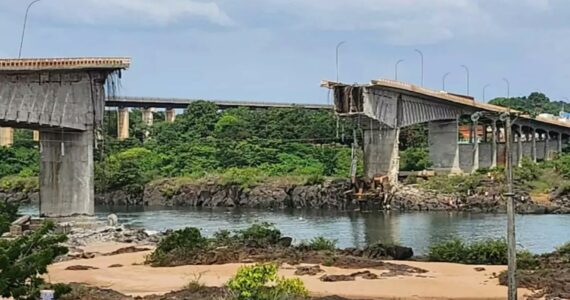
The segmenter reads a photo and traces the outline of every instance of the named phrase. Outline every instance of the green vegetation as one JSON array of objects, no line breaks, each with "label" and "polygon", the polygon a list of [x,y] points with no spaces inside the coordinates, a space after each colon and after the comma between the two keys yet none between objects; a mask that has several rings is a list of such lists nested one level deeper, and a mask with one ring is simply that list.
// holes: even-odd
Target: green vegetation
[{"label": "green vegetation", "polygon": [[[39,276],[47,272],[47,266],[58,256],[67,253],[67,248],[58,245],[65,241],[66,237],[58,234],[54,234],[55,225],[51,222],[46,222],[37,230],[30,234],[21,236],[13,240],[0,240],[0,296],[7,298],[12,297],[17,300],[22,299],[38,299],[40,290],[45,286],[44,280]],[[65,287],[59,285],[58,292],[65,292]]]},{"label": "green vegetation", "polygon": [[[504,265],[508,263],[507,254],[507,242],[503,239],[491,239],[469,243],[465,243],[462,239],[455,238],[450,240],[431,246],[429,250],[428,258],[430,261],[469,264]],[[517,251],[517,266],[522,269],[534,269],[538,267],[539,262],[536,256],[525,250]]]},{"label": "green vegetation", "polygon": [[146,263],[156,266],[170,266],[179,265],[199,259],[201,254],[207,251],[222,247],[236,247],[246,245],[253,247],[260,246],[275,245],[281,239],[281,232],[269,223],[252,224],[250,227],[232,232],[225,230],[217,231],[211,238],[203,237],[199,229],[191,227],[174,231],[169,234],[159,242],[154,252],[149,255],[146,259]]},{"label": "green vegetation", "polygon": [[237,273],[227,284],[230,291],[236,300],[248,300],[252,299],[259,300],[275,300],[298,299],[308,298],[308,292],[303,283],[299,278],[287,279],[283,277],[278,277],[277,272],[278,268],[276,264],[256,264],[258,265],[240,267]]},{"label": "green vegetation", "polygon": [[18,210],[18,206],[5,202],[0,202],[0,235],[5,232],[9,231],[9,228],[12,222],[16,220],[18,216],[17,214]]},{"label": "green vegetation", "polygon": [[480,186],[483,179],[484,175],[476,173],[463,176],[458,175],[456,176],[436,176],[420,182],[420,186],[425,189],[438,191],[444,193],[454,193],[465,194],[469,191],[473,191]]},{"label": "green vegetation", "polygon": [[551,101],[545,94],[537,92],[533,92],[527,97],[497,98],[488,102],[491,104],[507,107],[523,112],[527,113],[532,116],[535,116],[542,113],[546,113],[556,115],[558,115],[564,106],[564,101]]},{"label": "green vegetation", "polygon": [[318,236],[302,244],[304,246],[312,250],[319,251],[335,251],[336,249],[337,240],[330,240],[322,236]]}]

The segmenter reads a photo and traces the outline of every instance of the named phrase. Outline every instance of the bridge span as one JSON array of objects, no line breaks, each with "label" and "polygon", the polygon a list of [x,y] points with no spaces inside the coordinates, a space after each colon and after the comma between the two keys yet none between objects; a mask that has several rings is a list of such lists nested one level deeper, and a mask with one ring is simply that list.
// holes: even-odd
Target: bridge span
[{"label": "bridge span", "polygon": [[[333,90],[336,113],[343,117],[354,118],[364,132],[364,163],[366,176],[370,179],[379,176],[388,176],[394,184],[398,179],[399,165],[399,135],[402,128],[416,124],[428,123],[429,155],[435,171],[445,173],[473,172],[481,168],[492,168],[504,163],[506,156],[505,141],[509,138],[515,142],[513,151],[514,163],[520,163],[525,156],[534,161],[551,159],[564,148],[570,137],[570,122],[553,118],[539,117],[532,117],[507,108],[479,102],[471,97],[448,93],[444,91],[436,91],[392,80],[373,80],[368,84],[346,84],[324,80],[320,86]],[[500,116],[513,114],[517,116],[512,126],[512,137],[506,137],[505,123]],[[470,133],[466,143],[459,143],[460,134],[459,129],[460,123],[470,127]]]}]

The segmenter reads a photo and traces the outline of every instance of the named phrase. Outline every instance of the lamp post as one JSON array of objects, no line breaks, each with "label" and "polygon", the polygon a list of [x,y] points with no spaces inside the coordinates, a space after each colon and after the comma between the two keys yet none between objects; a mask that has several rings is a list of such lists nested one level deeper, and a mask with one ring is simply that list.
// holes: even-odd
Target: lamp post
[{"label": "lamp post", "polygon": [[346,43],[345,41],[342,41],[338,43],[336,47],[336,82],[339,82],[339,50],[342,45]]},{"label": "lamp post", "polygon": [[446,89],[445,85],[447,76],[451,75],[450,74],[450,72],[448,72],[444,74],[442,78],[442,90],[445,91],[446,91]]},{"label": "lamp post", "polygon": [[470,75],[469,68],[465,65],[461,65],[462,68],[466,71],[467,87],[467,95],[469,95],[470,91]]},{"label": "lamp post", "polygon": [[418,53],[420,55],[421,65],[421,85],[423,88],[424,82],[424,57],[423,52],[418,49],[413,50]]},{"label": "lamp post", "polygon": [[19,51],[18,58],[21,58],[23,44],[25,33],[27,21],[28,16],[30,8],[36,3],[42,0],[35,0],[31,2],[30,2],[28,6],[27,7],[24,19],[21,37],[20,46]]},{"label": "lamp post", "polygon": [[510,98],[510,83],[508,79],[507,78],[503,78],[503,80],[506,84],[507,88],[507,98]]},{"label": "lamp post", "polygon": [[483,88],[483,101],[486,102],[486,90],[490,85],[491,84],[486,84]]},{"label": "lamp post", "polygon": [[398,78],[398,67],[400,63],[404,62],[404,60],[402,59],[400,59],[396,62],[395,67],[395,79],[397,82]]}]

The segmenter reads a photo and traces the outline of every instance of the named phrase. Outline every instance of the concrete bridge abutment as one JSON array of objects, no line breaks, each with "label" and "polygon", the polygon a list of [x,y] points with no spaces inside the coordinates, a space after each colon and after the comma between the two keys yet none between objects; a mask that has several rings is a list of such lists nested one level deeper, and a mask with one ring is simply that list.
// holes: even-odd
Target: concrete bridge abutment
[{"label": "concrete bridge abutment", "polygon": [[377,176],[388,176],[393,184],[396,184],[398,179],[399,165],[399,134],[400,130],[396,128],[381,127],[378,129],[368,129],[364,130],[363,140],[364,144],[364,164],[366,177],[371,179]]},{"label": "concrete bridge abutment", "polygon": [[176,116],[176,114],[175,109],[171,108],[167,108],[165,111],[165,119],[167,123],[174,123]]}]

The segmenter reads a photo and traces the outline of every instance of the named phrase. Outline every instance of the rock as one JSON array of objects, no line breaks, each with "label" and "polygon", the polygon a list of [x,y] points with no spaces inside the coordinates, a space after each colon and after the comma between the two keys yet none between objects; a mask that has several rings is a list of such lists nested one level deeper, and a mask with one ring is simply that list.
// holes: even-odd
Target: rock
[{"label": "rock", "polygon": [[319,273],[324,272],[320,267],[319,265],[316,265],[312,266],[298,266],[294,274],[298,276],[308,275],[310,276],[314,276],[318,274]]},{"label": "rock", "polygon": [[354,281],[355,279],[356,278],[350,275],[324,275],[319,278],[319,279],[324,282],[329,282],[348,281]]},{"label": "rock", "polygon": [[367,270],[365,271],[356,272],[351,274],[350,275],[350,276],[355,277],[362,277],[363,279],[367,279],[371,280],[380,278],[375,274]]},{"label": "rock", "polygon": [[278,240],[277,244],[278,246],[285,247],[290,247],[292,243],[293,239],[290,237],[282,237]]},{"label": "rock", "polygon": [[113,265],[109,265],[108,268],[119,268],[124,266],[120,264],[111,264]]},{"label": "rock", "polygon": [[114,226],[112,227],[119,225],[118,218],[119,217],[115,214],[111,214],[107,216],[107,225],[110,226]]},{"label": "rock", "polygon": [[93,270],[98,269],[97,267],[81,265],[71,265],[73,266],[69,266],[64,270],[71,270],[75,271],[86,270]]},{"label": "rock", "polygon": [[374,259],[380,259],[391,258],[397,260],[405,260],[410,258],[413,256],[413,252],[412,248],[395,245],[386,245],[379,243],[368,246],[363,250],[363,256]]},{"label": "rock", "polygon": [[487,270],[483,267],[475,267],[474,270],[478,272],[481,272]]},{"label": "rock", "polygon": [[147,251],[152,250],[149,248],[141,248],[133,246],[128,246],[130,247],[126,247],[118,249],[110,253],[104,254],[104,256],[111,256],[120,254],[131,253]]}]

